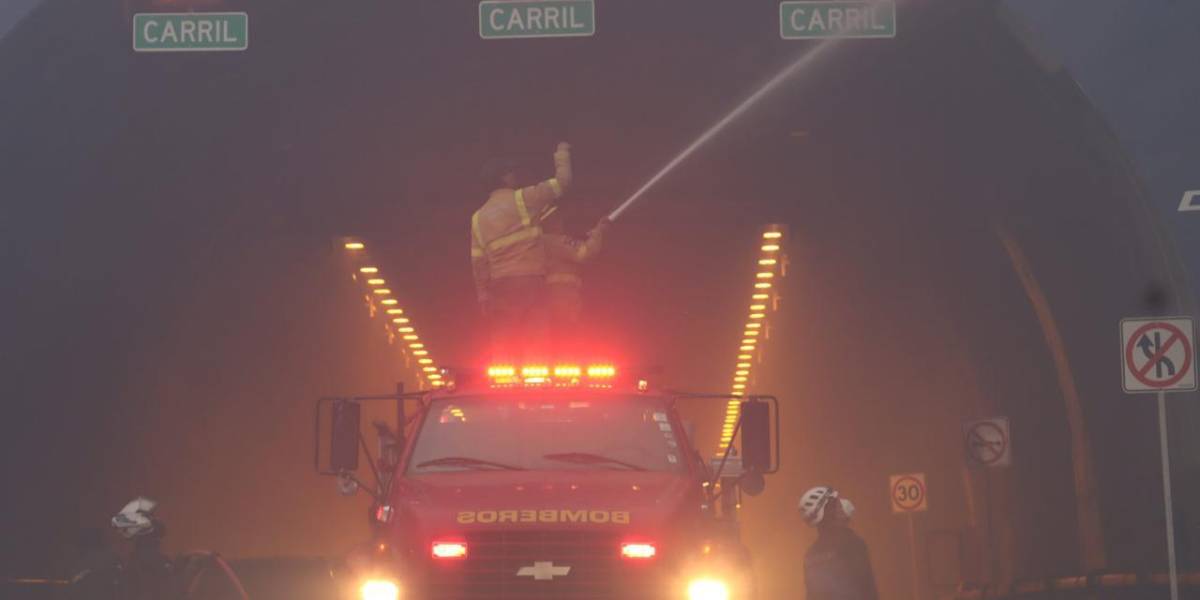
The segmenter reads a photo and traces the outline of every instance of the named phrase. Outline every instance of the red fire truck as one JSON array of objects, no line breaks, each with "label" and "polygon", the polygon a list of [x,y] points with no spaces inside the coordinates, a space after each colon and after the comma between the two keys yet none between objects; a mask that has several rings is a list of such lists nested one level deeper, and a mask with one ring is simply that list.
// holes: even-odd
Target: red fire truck
[{"label": "red fire truck", "polygon": [[[318,400],[316,465],[319,472],[336,476],[344,494],[364,489],[372,495],[373,540],[349,556],[338,576],[347,596],[366,600],[500,598],[576,598],[724,600],[755,597],[749,552],[740,541],[735,517],[740,493],[755,494],[763,489],[763,476],[778,469],[778,401],[766,395],[741,399],[741,415],[735,434],[742,450],[706,463],[693,444],[692,434],[677,410],[682,404],[705,399],[730,400],[728,395],[697,395],[656,390],[647,379],[606,364],[493,365],[478,379],[447,374],[447,386],[430,392]],[[374,422],[378,452],[367,453],[370,434],[361,428],[363,413],[380,401],[392,403],[399,427]],[[375,482],[356,475],[364,453]]]}]

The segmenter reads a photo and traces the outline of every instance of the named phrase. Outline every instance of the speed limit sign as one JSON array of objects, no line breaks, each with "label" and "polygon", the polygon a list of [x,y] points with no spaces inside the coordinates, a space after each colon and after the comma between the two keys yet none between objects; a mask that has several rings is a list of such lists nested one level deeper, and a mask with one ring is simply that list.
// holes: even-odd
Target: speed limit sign
[{"label": "speed limit sign", "polygon": [[890,495],[893,513],[909,513],[926,511],[928,507],[927,500],[927,491],[924,473],[910,473],[890,476]]}]

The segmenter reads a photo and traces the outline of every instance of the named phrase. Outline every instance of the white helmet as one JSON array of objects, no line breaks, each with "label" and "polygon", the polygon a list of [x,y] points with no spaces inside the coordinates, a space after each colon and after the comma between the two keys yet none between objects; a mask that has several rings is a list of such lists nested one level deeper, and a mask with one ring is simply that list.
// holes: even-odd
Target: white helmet
[{"label": "white helmet", "polygon": [[151,533],[156,527],[151,517],[158,504],[154,500],[143,497],[138,497],[127,504],[111,521],[113,526],[126,538],[132,538]]},{"label": "white helmet", "polygon": [[839,492],[830,487],[824,486],[819,486],[811,489],[802,496],[799,502],[798,508],[807,524],[811,526],[817,526],[823,522],[825,515],[825,509],[829,502],[835,499],[839,501],[841,510],[848,520],[853,515],[855,510],[854,505],[847,499],[841,498]]}]

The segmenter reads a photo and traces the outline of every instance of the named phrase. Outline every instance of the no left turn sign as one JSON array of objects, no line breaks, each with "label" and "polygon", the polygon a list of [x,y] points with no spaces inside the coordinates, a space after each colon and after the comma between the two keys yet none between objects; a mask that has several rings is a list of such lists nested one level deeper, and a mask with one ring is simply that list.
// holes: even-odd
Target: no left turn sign
[{"label": "no left turn sign", "polygon": [[927,510],[927,492],[924,473],[910,473],[890,476],[890,494],[893,512],[900,513],[922,512]]},{"label": "no left turn sign", "polygon": [[1123,386],[1125,391],[1131,393],[1140,393],[1166,391],[1189,391],[1196,390],[1194,330],[1192,320],[1187,317],[1143,318],[1122,320],[1120,324],[1122,339]]}]

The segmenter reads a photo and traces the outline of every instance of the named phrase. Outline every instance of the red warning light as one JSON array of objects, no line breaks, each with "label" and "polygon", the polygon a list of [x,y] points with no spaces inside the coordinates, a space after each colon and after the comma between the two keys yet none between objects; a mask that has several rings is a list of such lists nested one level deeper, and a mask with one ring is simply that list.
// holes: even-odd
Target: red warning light
[{"label": "red warning light", "polygon": [[468,548],[466,543],[462,542],[435,541],[432,545],[431,550],[432,556],[436,559],[462,559],[467,557],[468,553]]}]

